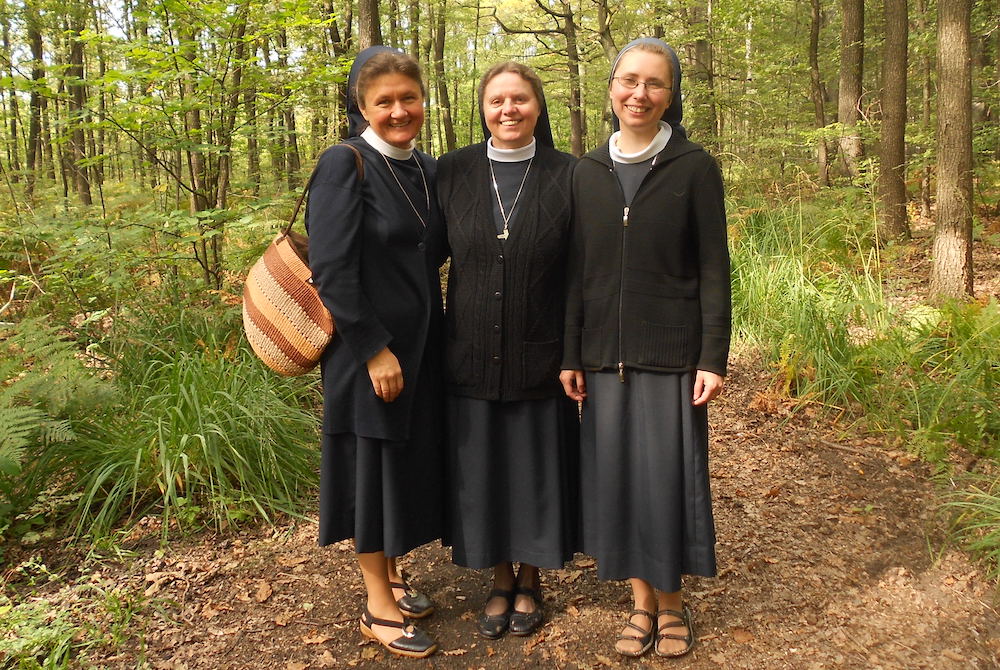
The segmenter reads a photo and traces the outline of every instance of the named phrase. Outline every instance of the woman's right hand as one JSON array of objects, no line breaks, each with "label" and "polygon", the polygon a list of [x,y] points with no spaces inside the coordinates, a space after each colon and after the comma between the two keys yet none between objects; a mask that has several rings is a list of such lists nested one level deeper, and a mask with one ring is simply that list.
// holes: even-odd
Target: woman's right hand
[{"label": "woman's right hand", "polygon": [[566,394],[569,398],[577,402],[583,401],[586,397],[586,392],[585,375],[583,370],[561,370],[559,378]]},{"label": "woman's right hand", "polygon": [[367,367],[375,394],[385,402],[392,402],[399,396],[403,389],[403,375],[398,358],[386,347],[367,361]]}]

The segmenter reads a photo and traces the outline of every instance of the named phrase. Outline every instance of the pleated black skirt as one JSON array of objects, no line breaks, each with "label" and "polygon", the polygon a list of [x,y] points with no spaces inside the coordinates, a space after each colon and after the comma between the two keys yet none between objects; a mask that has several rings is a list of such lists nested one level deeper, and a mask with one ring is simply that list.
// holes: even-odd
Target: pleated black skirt
[{"label": "pleated black skirt", "polygon": [[511,402],[496,402],[449,395],[447,407],[449,455],[451,466],[447,543],[451,544],[454,563],[481,570],[503,562],[523,562],[543,568],[560,568],[578,550],[579,504],[578,416],[575,404],[565,397]]},{"label": "pleated black skirt", "polygon": [[441,538],[444,530],[446,472],[442,399],[439,393],[432,392],[435,386],[422,371],[418,379],[411,421],[410,440],[399,442],[362,437],[351,433],[323,434],[322,441],[319,523],[319,546],[327,545],[353,537],[357,553],[384,551],[388,557],[400,556],[419,546]]},{"label": "pleated black skirt", "polygon": [[586,373],[588,399],[584,402],[581,441],[581,476],[583,523],[583,551],[598,559],[598,576],[604,579],[642,578],[666,593],[680,590],[683,573],[710,577],[716,575],[714,519],[712,514],[708,466],[708,408],[692,406],[694,373],[669,374],[641,371],[626,371],[626,382],[621,384],[617,373]]}]

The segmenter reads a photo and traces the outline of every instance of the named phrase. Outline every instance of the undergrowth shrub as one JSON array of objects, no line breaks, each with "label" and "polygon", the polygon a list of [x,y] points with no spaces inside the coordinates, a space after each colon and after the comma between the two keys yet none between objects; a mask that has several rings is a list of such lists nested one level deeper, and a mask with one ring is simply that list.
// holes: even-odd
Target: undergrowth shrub
[{"label": "undergrowth shrub", "polygon": [[996,579],[1000,578],[1000,479],[983,475],[969,475],[959,481],[960,488],[949,495],[944,508],[954,514],[954,534],[965,547],[983,557],[991,578]]},{"label": "undergrowth shrub", "polygon": [[238,312],[235,308],[157,307],[122,317],[109,351],[118,397],[115,409],[100,418],[98,430],[84,432],[73,448],[64,452],[66,462],[74,470],[75,487],[81,495],[76,534],[102,536],[124,517],[134,520],[151,513],[162,516],[164,531],[205,519],[219,527],[256,515],[269,520],[275,511],[298,512],[305,492],[316,485],[318,423],[314,407],[315,388],[308,380],[280,378],[256,360],[242,336]]}]

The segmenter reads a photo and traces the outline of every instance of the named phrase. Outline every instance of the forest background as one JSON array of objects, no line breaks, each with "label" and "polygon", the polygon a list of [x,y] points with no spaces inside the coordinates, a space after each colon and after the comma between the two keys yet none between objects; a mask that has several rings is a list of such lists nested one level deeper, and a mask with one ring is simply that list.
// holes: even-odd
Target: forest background
[{"label": "forest background", "polygon": [[[163,539],[208,525],[219,529],[303,512],[316,486],[316,379],[278,379],[250,354],[240,328],[241,278],[288,216],[317,155],[344,134],[345,75],[357,50],[375,42],[394,45],[418,57],[428,78],[428,100],[422,148],[435,155],[481,139],[475,91],[480,73],[507,57],[531,64],[543,78],[557,147],[581,156],[610,133],[606,88],[609,61],[636,35],[662,35],[682,56],[685,127],[720,160],[727,184],[737,354],[759,366],[772,378],[766,401],[822,412],[848,433],[872,432],[930,462],[941,476],[943,505],[956,520],[956,536],[996,569],[1000,558],[999,395],[1000,310],[997,257],[1000,235],[1000,0],[652,0],[519,0],[488,5],[476,0],[175,1],[0,0],[0,523],[0,559],[41,542],[71,538],[95,548],[113,546],[134,524],[154,519]],[[17,615],[19,605],[0,593],[0,619]]]}]

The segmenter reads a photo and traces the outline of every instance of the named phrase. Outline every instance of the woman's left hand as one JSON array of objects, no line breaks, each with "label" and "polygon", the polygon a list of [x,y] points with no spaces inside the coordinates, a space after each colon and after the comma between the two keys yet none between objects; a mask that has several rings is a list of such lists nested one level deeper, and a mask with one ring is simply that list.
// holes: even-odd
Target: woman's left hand
[{"label": "woman's left hand", "polygon": [[723,387],[724,381],[723,377],[715,373],[698,369],[694,385],[693,394],[693,405],[697,406],[706,404],[720,395]]}]

